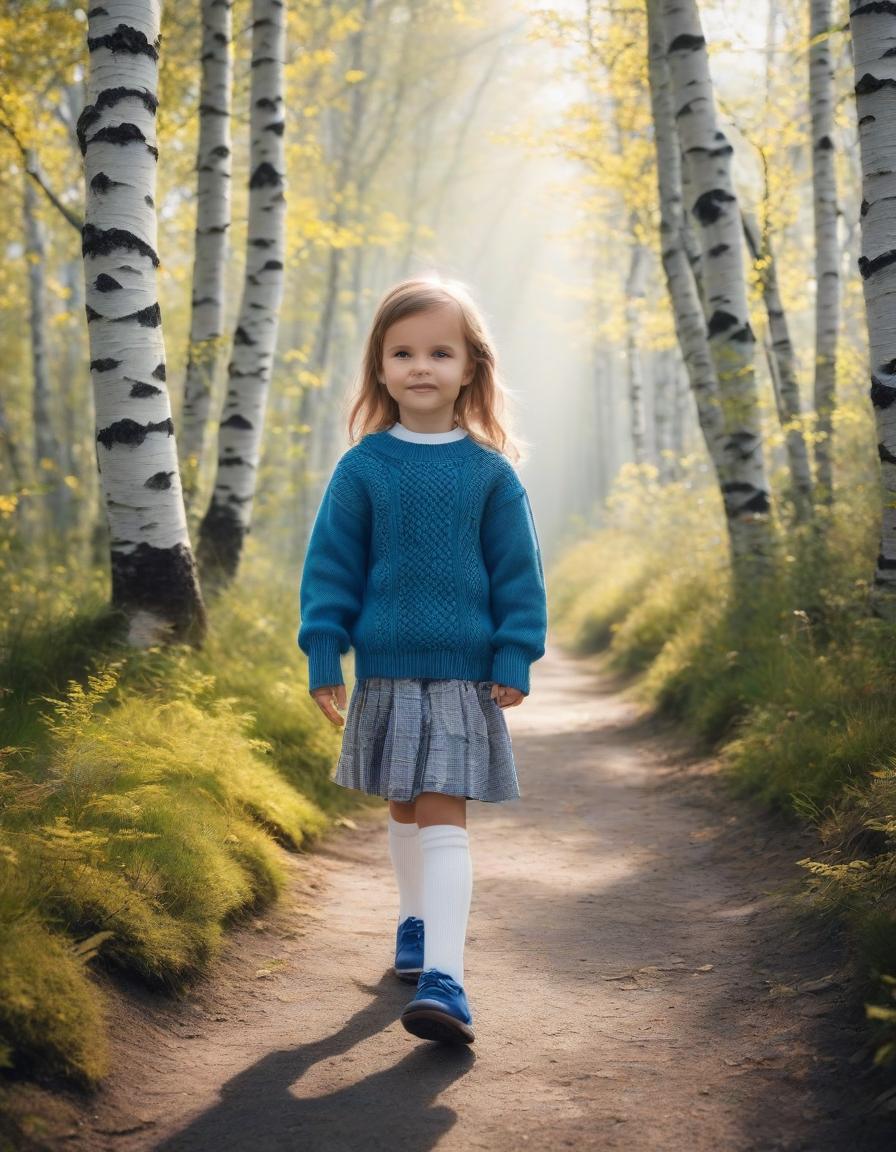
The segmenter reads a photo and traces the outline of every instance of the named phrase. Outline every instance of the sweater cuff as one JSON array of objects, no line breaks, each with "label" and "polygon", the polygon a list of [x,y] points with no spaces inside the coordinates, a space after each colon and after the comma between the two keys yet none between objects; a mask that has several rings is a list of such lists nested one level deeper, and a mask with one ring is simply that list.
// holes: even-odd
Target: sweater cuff
[{"label": "sweater cuff", "polygon": [[337,637],[330,633],[321,633],[310,638],[307,645],[309,693],[320,687],[344,683]]},{"label": "sweater cuff", "polygon": [[516,688],[527,696],[530,691],[530,673],[531,656],[522,648],[512,645],[507,645],[496,651],[493,658],[492,673],[491,679],[495,683]]}]

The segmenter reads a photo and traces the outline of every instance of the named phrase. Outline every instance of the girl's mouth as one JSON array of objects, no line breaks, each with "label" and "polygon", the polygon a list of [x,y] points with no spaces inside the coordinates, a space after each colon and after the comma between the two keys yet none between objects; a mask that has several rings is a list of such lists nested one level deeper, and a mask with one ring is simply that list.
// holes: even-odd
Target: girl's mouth
[{"label": "girl's mouth", "polygon": [[418,385],[414,386],[410,386],[410,390],[415,391],[430,391],[435,390],[435,387],[431,385]]}]

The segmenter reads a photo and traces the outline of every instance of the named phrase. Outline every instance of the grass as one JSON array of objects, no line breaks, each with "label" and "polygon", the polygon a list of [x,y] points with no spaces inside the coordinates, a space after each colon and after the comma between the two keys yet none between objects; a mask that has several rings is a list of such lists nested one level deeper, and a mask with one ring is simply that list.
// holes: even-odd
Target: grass
[{"label": "grass", "polygon": [[108,1072],[99,972],[125,971],[158,989],[175,990],[211,971],[227,926],[277,900],[286,879],[277,848],[307,849],[339,814],[364,802],[328,779],[341,740],[308,695],[304,659],[296,646],[297,588],[285,586],[274,565],[249,550],[239,582],[213,602],[209,637],[201,651],[179,646],[134,652],[122,642],[120,617],[108,610],[100,580],[79,588],[46,581],[27,616],[12,614],[0,645],[0,945],[0,1064],[15,1073],[52,1072],[84,1085],[94,1085]]}]

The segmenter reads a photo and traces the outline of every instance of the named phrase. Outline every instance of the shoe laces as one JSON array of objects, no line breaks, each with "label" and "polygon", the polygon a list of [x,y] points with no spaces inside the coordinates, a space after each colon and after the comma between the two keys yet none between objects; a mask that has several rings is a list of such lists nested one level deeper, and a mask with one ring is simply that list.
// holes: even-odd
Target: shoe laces
[{"label": "shoe laces", "polygon": [[422,919],[415,917],[409,917],[402,928],[403,936],[412,937],[417,944],[422,941],[424,933],[424,923]]},{"label": "shoe laces", "polygon": [[456,994],[459,986],[456,980],[448,974],[440,972],[434,969],[427,969],[420,975],[418,988],[422,988],[426,986],[434,985],[443,991],[449,994]]}]

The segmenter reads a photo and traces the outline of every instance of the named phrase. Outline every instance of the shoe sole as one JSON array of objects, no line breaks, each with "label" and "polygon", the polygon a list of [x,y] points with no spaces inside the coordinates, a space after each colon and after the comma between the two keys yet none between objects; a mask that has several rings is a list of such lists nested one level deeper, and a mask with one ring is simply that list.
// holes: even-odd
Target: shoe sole
[{"label": "shoe sole", "polygon": [[472,1028],[448,1013],[434,1008],[421,1008],[403,1013],[399,1019],[407,1031],[421,1038],[439,1042],[471,1044],[475,1038]]},{"label": "shoe sole", "polygon": [[406,982],[411,982],[416,984],[423,968],[411,969],[400,969],[394,968],[393,971],[398,978]]}]

